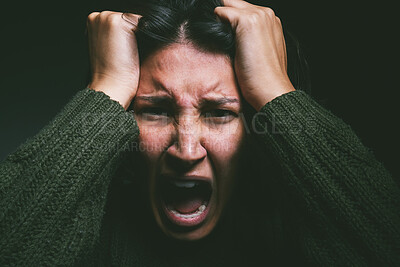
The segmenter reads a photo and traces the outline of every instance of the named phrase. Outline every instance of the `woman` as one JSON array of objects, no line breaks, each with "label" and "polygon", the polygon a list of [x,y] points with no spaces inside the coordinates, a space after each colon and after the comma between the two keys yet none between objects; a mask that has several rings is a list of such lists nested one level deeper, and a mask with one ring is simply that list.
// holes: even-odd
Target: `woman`
[{"label": "woman", "polygon": [[79,92],[51,123],[34,138],[22,146],[1,165],[1,231],[0,252],[2,265],[228,266],[269,265],[395,265],[399,262],[399,190],[388,173],[359,141],[347,125],[317,104],[305,93],[295,89],[287,74],[286,46],[280,21],[271,9],[253,5],[240,0],[225,0],[222,6],[216,1],[160,1],[139,15],[107,11],[89,14],[88,26],[92,79],[87,89]]}]

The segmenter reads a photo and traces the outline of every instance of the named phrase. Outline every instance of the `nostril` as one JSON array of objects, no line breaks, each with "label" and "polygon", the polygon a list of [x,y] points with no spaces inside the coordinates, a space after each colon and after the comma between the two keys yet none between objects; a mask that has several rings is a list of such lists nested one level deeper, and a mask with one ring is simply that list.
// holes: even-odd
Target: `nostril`
[{"label": "nostril", "polygon": [[202,137],[201,133],[196,125],[187,123],[184,123],[176,129],[176,133],[173,138],[171,144],[166,151],[167,157],[167,162],[171,168],[172,167],[177,170],[183,169],[186,170],[191,168],[195,165],[200,162],[205,158],[207,154],[206,150],[201,143]]},{"label": "nostril", "polygon": [[177,169],[183,169],[187,170],[187,169],[192,167],[200,162],[205,158],[207,154],[205,148],[198,142],[179,142],[177,141],[167,149],[166,154],[167,162],[170,167]]},{"label": "nostril", "polygon": [[191,158],[193,159],[179,157],[179,156],[168,153],[166,155],[166,164],[177,172],[179,173],[181,172],[185,172],[189,170],[195,166],[199,163],[204,159],[204,157],[198,158]]}]

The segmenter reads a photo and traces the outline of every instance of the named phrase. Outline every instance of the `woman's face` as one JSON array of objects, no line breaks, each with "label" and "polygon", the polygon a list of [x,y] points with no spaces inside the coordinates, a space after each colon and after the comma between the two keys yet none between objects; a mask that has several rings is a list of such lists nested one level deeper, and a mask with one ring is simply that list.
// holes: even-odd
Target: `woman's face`
[{"label": "woman's face", "polygon": [[133,108],[140,131],[139,142],[140,153],[145,157],[148,178],[151,207],[157,223],[166,234],[175,238],[186,240],[197,240],[209,234],[216,225],[228,201],[240,163],[239,157],[244,137],[244,125],[240,115],[242,103],[230,59],[226,55],[200,51],[190,44],[174,44],[159,50],[148,57],[142,64],[139,85]]}]

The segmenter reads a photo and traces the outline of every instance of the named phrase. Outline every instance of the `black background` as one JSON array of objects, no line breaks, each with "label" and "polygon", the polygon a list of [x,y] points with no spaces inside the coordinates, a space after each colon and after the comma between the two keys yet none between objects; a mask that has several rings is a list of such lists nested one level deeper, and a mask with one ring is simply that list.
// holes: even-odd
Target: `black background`
[{"label": "black background", "polygon": [[[311,70],[312,86],[312,94],[320,103],[350,124],[365,145],[373,150],[377,158],[397,177],[398,173],[397,162],[398,89],[396,77],[398,68],[394,53],[399,30],[395,14],[394,3],[392,8],[377,4],[371,5],[356,2],[346,3],[334,1],[291,1],[250,1],[272,7],[283,22],[285,30],[289,30],[297,36],[307,56]],[[0,19],[1,47],[0,74],[0,160],[13,151],[29,137],[34,135],[56,115],[75,93],[86,86],[89,66],[88,62],[87,41],[85,32],[87,15],[93,11],[110,10],[119,11],[126,4],[121,1],[101,1],[97,0],[83,1],[24,1],[2,5]]]}]

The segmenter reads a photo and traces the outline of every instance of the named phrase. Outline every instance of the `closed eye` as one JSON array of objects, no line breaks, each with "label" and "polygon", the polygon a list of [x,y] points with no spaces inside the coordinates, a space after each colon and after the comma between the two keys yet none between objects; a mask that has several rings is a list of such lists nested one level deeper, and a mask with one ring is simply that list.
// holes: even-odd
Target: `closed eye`
[{"label": "closed eye", "polygon": [[205,117],[223,117],[232,116],[237,117],[237,114],[232,111],[228,110],[220,109],[216,109],[214,110],[213,110],[205,112]]},{"label": "closed eye", "polygon": [[164,108],[154,107],[150,108],[145,108],[141,110],[141,113],[144,113],[152,115],[161,115],[166,116],[168,115],[168,111]]},{"label": "closed eye", "polygon": [[211,110],[204,112],[204,116],[207,121],[214,124],[220,124],[229,122],[239,116],[234,112],[229,110],[221,109],[215,109]]},{"label": "closed eye", "polygon": [[136,112],[137,114],[141,116],[142,119],[147,120],[153,120],[164,119],[170,116],[170,112],[165,108],[161,107],[146,107],[148,108],[143,108]]}]

